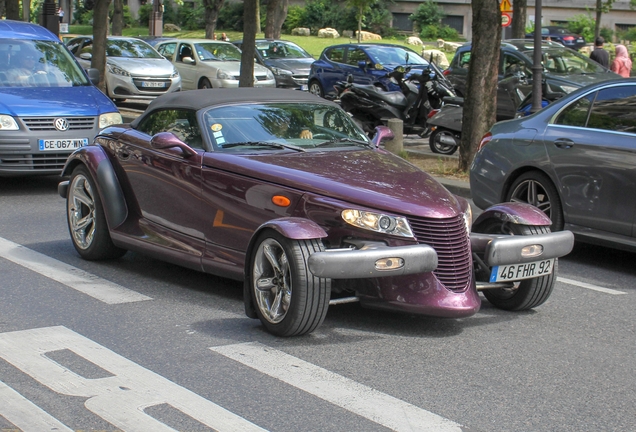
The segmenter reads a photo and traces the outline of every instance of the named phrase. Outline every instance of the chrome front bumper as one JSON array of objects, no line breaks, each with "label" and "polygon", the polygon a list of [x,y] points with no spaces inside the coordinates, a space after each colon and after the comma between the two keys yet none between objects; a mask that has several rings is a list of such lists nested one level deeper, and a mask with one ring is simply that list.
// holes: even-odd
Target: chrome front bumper
[{"label": "chrome front bumper", "polygon": [[[484,263],[489,266],[506,265],[525,263],[545,259],[558,258],[567,254],[572,250],[574,243],[574,235],[569,230],[545,234],[528,236],[518,236],[471,233],[471,246],[472,252],[483,256]],[[526,256],[522,255],[522,249],[531,245],[542,245],[543,251],[540,255]]]}]

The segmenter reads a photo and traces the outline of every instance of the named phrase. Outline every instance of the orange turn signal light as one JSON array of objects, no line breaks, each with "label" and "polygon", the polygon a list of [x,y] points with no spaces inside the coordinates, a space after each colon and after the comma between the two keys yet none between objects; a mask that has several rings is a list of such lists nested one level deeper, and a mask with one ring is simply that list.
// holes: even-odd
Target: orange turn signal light
[{"label": "orange turn signal light", "polygon": [[290,206],[291,202],[289,198],[288,198],[284,196],[276,195],[272,197],[272,203],[276,205],[282,207],[286,207]]}]

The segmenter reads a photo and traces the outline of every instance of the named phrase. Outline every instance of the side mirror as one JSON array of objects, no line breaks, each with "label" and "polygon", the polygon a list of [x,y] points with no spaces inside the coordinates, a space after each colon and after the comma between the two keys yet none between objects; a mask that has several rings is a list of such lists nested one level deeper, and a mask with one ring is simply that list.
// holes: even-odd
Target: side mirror
[{"label": "side mirror", "polygon": [[90,81],[95,85],[99,85],[100,74],[98,69],[94,68],[87,68],[86,71]]},{"label": "side mirror", "polygon": [[188,64],[194,64],[196,63],[194,59],[191,57],[183,57],[182,62]]},{"label": "side mirror", "polygon": [[358,63],[358,67],[362,69],[366,69],[367,67],[367,62],[365,61],[359,61]]},{"label": "side mirror", "polygon": [[347,77],[347,83],[352,84],[354,81],[354,76],[351,74],[350,73]]},{"label": "side mirror", "polygon": [[377,149],[382,143],[392,140],[395,137],[393,131],[389,127],[385,126],[377,126],[375,129],[375,134],[372,140],[372,142]]},{"label": "side mirror", "polygon": [[84,60],[91,60],[92,58],[92,53],[86,52],[85,53],[81,53],[79,57]]},{"label": "side mirror", "polygon": [[177,136],[170,132],[159,132],[151,138],[150,143],[152,148],[161,150],[164,149],[175,148],[177,147],[181,149],[185,157],[189,157],[195,155],[196,153],[194,150],[178,138]]}]

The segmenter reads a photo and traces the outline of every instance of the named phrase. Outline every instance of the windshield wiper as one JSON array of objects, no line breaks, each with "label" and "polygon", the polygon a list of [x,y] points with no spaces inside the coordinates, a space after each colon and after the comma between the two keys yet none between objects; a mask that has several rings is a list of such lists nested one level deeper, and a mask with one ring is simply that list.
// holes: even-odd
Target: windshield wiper
[{"label": "windshield wiper", "polygon": [[232,143],[219,146],[224,149],[236,147],[247,146],[259,146],[264,147],[284,149],[288,149],[301,152],[306,152],[306,149],[293,145],[273,142],[259,141],[252,142],[246,142]]},{"label": "windshield wiper", "polygon": [[334,144],[346,142],[361,146],[367,147],[371,147],[373,146],[369,143],[364,141],[351,138],[335,138],[337,139],[328,140],[316,145],[315,147],[325,147]]}]

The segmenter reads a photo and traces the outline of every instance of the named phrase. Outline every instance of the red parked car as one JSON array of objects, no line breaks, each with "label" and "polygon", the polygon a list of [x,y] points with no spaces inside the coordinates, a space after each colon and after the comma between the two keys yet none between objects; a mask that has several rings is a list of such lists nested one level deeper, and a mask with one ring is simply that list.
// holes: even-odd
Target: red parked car
[{"label": "red parked car", "polygon": [[570,232],[549,233],[550,220],[543,212],[527,204],[507,203],[485,210],[473,224],[469,202],[450,193],[433,178],[405,160],[382,149],[380,144],[393,136],[389,129],[381,125],[371,141],[338,105],[308,93],[281,89],[238,88],[185,91],[156,98],[133,123],[106,128],[91,145],[73,152],[62,173],[70,179],[59,184],[59,194],[67,200],[68,225],[73,244],[81,257],[91,260],[119,257],[129,249],[189,268],[243,281],[246,314],[259,320],[274,335],[289,336],[312,332],[324,319],[330,303],[359,300],[362,306],[442,317],[467,317],[480,309],[479,288],[497,308],[523,310],[541,305],[549,296],[555,283],[557,258],[569,252],[574,242]]}]

